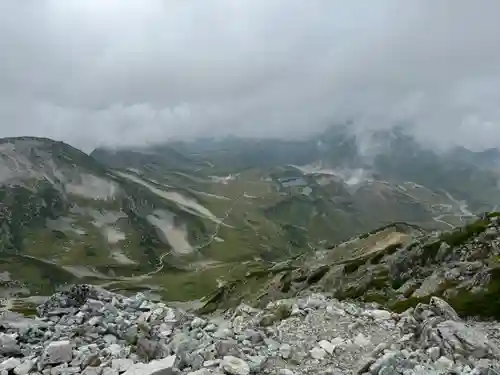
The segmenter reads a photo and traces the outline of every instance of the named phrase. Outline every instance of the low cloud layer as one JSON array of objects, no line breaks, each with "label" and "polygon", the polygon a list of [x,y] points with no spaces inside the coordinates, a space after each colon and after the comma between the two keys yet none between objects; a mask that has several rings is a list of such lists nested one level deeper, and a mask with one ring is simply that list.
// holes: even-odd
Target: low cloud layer
[{"label": "low cloud layer", "polygon": [[27,1],[0,1],[0,136],[35,135],[61,139],[88,150],[99,145],[136,145],[173,139],[187,139],[197,136],[236,134],[243,136],[300,137],[334,124],[353,119],[358,131],[407,123],[418,137],[445,145],[459,144],[478,149],[500,146],[500,2],[496,0],[410,0],[348,1],[326,0],[204,0],[25,0]]}]

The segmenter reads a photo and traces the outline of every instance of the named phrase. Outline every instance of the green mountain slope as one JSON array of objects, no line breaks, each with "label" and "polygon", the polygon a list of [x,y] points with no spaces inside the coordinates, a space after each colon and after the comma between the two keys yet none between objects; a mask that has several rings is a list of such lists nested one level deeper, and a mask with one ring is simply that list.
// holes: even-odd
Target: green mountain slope
[{"label": "green mountain slope", "polygon": [[25,283],[30,292],[44,293],[62,283],[83,279],[94,282],[118,279],[155,271],[161,264],[162,257],[175,259],[178,254],[192,253],[192,248],[208,240],[220,221],[191,197],[167,194],[160,185],[144,182],[140,184],[104,167],[94,159],[68,145],[46,139],[32,138],[3,139],[0,143],[0,243],[1,271],[8,271],[13,279]]},{"label": "green mountain slope", "polygon": [[[298,256],[320,252],[350,238],[396,221],[430,230],[461,226],[481,210],[489,210],[498,200],[494,152],[478,156],[469,154],[440,154],[425,150],[411,139],[399,134],[377,134],[380,143],[370,163],[358,150],[356,139],[342,128],[336,128],[319,137],[301,141],[227,139],[168,144],[139,149],[96,150],[89,156],[63,143],[39,138],[9,138],[0,141],[0,275],[11,283],[0,291],[19,294],[50,293],[65,283],[90,282],[121,291],[142,289],[155,291],[166,299],[187,300],[199,298],[228,280],[242,276],[257,265],[267,267]],[[13,289],[12,280],[20,281]]]}]

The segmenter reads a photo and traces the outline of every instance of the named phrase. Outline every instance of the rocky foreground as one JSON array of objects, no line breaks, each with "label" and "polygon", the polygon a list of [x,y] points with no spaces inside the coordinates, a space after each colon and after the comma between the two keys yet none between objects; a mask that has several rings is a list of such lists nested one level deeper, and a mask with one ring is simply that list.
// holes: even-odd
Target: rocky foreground
[{"label": "rocky foreground", "polygon": [[245,305],[223,313],[200,317],[179,309],[148,301],[142,293],[130,298],[85,285],[79,285],[53,296],[38,308],[39,317],[29,318],[6,310],[0,318],[0,374],[95,375],[158,375],[181,374],[201,375],[218,374],[243,375],[252,374],[336,374],[498,374],[500,370],[500,324],[492,322],[463,321],[445,301],[433,296],[429,305],[422,304],[399,315],[377,307],[373,304],[361,304],[335,300],[319,294],[273,302],[264,309],[258,310]]}]

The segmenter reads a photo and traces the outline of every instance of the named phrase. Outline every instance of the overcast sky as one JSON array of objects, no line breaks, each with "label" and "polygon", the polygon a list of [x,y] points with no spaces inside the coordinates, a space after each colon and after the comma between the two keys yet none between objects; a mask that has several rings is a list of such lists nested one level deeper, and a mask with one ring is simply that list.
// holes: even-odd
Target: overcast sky
[{"label": "overcast sky", "polygon": [[199,136],[232,134],[250,136],[303,136],[329,125],[354,118],[359,130],[408,122],[420,138],[477,148],[500,146],[500,0],[342,0],[0,0],[0,136],[37,135],[64,140],[87,150],[98,145],[126,145]]}]

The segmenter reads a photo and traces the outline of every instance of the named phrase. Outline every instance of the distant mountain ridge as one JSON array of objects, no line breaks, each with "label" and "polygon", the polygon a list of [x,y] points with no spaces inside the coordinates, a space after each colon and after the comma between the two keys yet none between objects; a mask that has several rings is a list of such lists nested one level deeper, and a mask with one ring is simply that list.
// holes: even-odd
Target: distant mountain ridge
[{"label": "distant mountain ridge", "polygon": [[100,284],[119,291],[134,289],[158,291],[164,298],[180,300],[197,298],[207,293],[225,280],[245,274],[254,263],[272,264],[302,254],[315,252],[394,221],[401,221],[430,230],[462,226],[483,211],[491,211],[500,200],[495,151],[477,153],[461,149],[443,153],[426,149],[399,130],[366,135],[380,141],[375,147],[360,147],[357,138],[345,128],[332,128],[320,136],[300,141],[246,139],[202,140],[195,142],[174,142],[163,145],[129,149],[97,149],[88,155],[64,143],[42,138],[25,137],[1,139],[0,146],[0,273],[7,272],[10,279],[18,279],[24,287],[7,291],[16,294],[51,293],[62,284],[82,281]]}]

